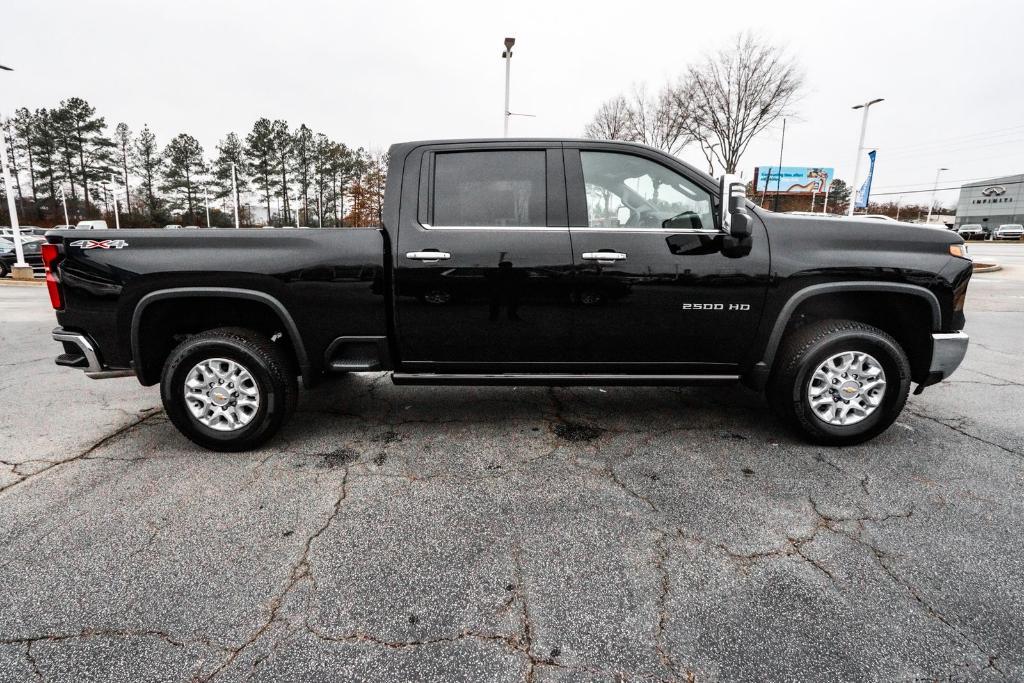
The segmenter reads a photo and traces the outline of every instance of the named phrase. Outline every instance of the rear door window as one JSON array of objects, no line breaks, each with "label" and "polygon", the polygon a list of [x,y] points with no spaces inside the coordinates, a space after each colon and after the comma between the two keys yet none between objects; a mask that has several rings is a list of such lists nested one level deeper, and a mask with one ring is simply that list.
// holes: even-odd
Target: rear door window
[{"label": "rear door window", "polygon": [[537,227],[546,225],[546,171],[545,152],[540,150],[493,150],[437,153],[434,160],[433,213],[431,224],[440,227]]}]

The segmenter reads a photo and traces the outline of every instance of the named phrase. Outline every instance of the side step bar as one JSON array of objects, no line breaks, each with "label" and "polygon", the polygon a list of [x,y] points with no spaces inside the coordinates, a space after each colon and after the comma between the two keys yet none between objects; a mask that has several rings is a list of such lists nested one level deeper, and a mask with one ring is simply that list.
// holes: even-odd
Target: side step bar
[{"label": "side step bar", "polygon": [[615,374],[542,374],[534,373],[512,374],[449,374],[427,373],[402,373],[396,372],[392,374],[392,382],[397,385],[494,386],[668,386],[713,385],[731,384],[740,380],[739,375],[637,375]]}]

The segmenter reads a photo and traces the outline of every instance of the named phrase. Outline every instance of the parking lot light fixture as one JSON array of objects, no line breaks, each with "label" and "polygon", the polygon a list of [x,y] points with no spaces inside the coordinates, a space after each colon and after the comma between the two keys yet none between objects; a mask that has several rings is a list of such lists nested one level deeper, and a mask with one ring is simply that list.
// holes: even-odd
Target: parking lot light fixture
[{"label": "parking lot light fixture", "polygon": [[851,184],[852,194],[847,213],[851,217],[853,214],[856,203],[858,190],[857,185],[861,162],[869,110],[872,105],[882,102],[885,98],[876,98],[865,103],[856,105],[851,108],[854,110],[863,109],[862,121],[856,157],[854,173]]},{"label": "parking lot light fixture", "polygon": [[510,66],[512,54],[512,48],[515,43],[515,37],[506,37],[504,40],[505,49],[501,56],[505,59],[505,86],[503,119],[504,131],[504,137],[508,137],[509,119],[511,114],[510,109]]},{"label": "parking lot light fixture", "polygon": [[[0,143],[0,170],[2,174],[9,213],[16,258],[15,264],[12,268],[12,275],[17,279],[32,279],[34,275],[24,258],[24,254],[20,236],[20,229],[14,197],[14,184],[10,172],[7,154],[7,147],[5,143]],[[0,65],[0,69],[13,72],[12,68]]]},{"label": "parking lot light fixture", "polygon": [[237,185],[235,163],[231,161],[232,181],[232,194],[234,214],[235,228],[240,229]]}]

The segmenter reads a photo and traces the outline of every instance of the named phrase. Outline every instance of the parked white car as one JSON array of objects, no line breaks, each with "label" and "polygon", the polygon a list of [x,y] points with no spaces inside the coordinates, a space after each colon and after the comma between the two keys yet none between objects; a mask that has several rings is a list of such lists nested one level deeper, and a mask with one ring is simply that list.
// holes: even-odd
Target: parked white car
[{"label": "parked white car", "polygon": [[181,229],[182,227],[181,225],[177,224],[170,224],[164,226],[164,229]]},{"label": "parked white car", "polygon": [[1001,224],[994,232],[991,239],[998,240],[1020,240],[1024,234],[1024,225],[1020,224]]},{"label": "parked white car", "polygon": [[979,224],[964,224],[956,231],[964,240],[977,239],[984,237],[984,228]]},{"label": "parked white car", "polygon": [[81,230],[86,229],[107,229],[108,227],[105,220],[87,220],[85,221],[80,221],[75,228]]}]

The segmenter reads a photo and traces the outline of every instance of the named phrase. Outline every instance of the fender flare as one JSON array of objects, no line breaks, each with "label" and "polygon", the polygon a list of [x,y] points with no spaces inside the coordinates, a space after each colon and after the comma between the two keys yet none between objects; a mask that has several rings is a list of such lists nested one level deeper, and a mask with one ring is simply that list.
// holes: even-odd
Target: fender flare
[{"label": "fender flare", "polygon": [[762,388],[767,381],[776,354],[787,326],[794,312],[801,303],[815,296],[840,292],[860,291],[869,292],[890,292],[917,296],[927,302],[931,312],[933,332],[941,329],[941,307],[937,296],[930,290],[922,286],[903,283],[858,281],[823,283],[810,285],[795,292],[785,303],[775,321],[761,359],[755,366],[753,372],[753,384],[758,388]]},{"label": "fender flare", "polygon": [[[297,326],[289,312],[279,299],[260,291],[248,289],[224,287],[183,287],[157,290],[148,293],[141,298],[133,311],[130,332],[131,351],[133,360],[141,358],[141,322],[144,311],[151,304],[161,300],[199,297],[236,298],[259,302],[270,307],[284,326],[294,347],[304,385],[310,387],[313,380],[312,367]],[[143,384],[152,379],[144,376],[141,363],[134,363],[136,373]]]}]

